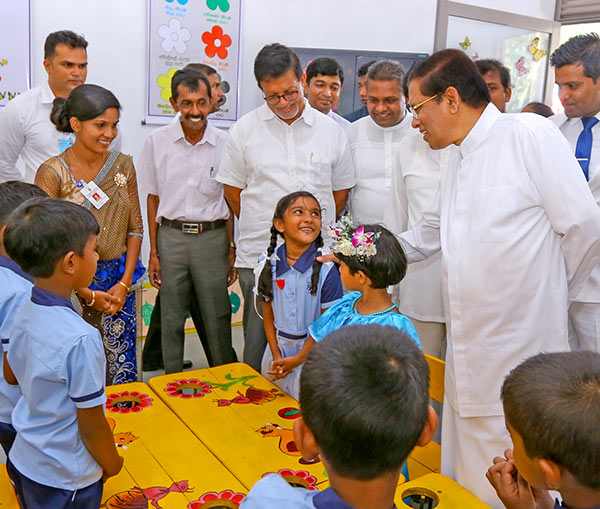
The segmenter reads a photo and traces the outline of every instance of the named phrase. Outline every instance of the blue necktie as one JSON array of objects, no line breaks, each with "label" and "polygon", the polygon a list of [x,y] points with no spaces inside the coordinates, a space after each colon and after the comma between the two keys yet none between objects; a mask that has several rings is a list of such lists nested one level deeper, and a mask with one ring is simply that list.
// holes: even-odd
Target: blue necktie
[{"label": "blue necktie", "polygon": [[592,143],[593,140],[592,127],[598,123],[599,119],[595,117],[583,117],[581,118],[584,128],[578,138],[576,148],[576,157],[584,173],[586,180],[589,180],[589,163],[591,155]]}]

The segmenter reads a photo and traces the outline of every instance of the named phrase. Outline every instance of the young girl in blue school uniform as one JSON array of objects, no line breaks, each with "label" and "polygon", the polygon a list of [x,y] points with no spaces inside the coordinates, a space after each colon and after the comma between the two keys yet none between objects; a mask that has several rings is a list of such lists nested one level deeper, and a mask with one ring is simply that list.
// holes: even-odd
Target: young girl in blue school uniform
[{"label": "young girl in blue school uniform", "polygon": [[386,288],[400,282],[406,273],[407,263],[405,255],[399,243],[393,234],[385,228],[377,224],[354,225],[349,217],[345,216],[334,226],[330,228],[330,235],[333,239],[333,250],[340,263],[340,275],[343,286],[349,292],[334,305],[330,307],[309,327],[309,336],[302,350],[292,357],[273,361],[273,370],[284,372],[302,364],[315,341],[320,341],[329,333],[347,325],[375,323],[385,326],[392,326],[407,332],[420,347],[420,343],[417,333],[409,319],[399,312]]},{"label": "young girl in blue school uniform", "polygon": [[[283,390],[297,399],[299,394],[300,363],[290,363],[275,367],[275,363],[288,358],[296,359],[305,346],[308,336],[308,328],[321,314],[323,310],[337,302],[343,294],[339,273],[335,264],[315,261],[323,244],[321,232],[321,209],[317,200],[310,192],[298,191],[283,197],[276,206],[271,231],[271,238],[266,257],[257,269],[257,294],[262,303],[264,325],[268,343],[262,362],[262,374],[271,378]],[[284,243],[276,249],[279,236],[283,237]]]}]

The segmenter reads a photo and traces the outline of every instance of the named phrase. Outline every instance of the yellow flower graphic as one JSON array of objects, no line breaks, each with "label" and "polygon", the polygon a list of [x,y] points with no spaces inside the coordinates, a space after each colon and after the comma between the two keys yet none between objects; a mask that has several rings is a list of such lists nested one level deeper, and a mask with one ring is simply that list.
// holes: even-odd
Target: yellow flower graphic
[{"label": "yellow flower graphic", "polygon": [[163,100],[168,102],[171,96],[171,81],[173,76],[178,69],[176,68],[170,68],[167,74],[162,74],[157,77],[157,83],[160,88],[161,86],[161,97]]}]

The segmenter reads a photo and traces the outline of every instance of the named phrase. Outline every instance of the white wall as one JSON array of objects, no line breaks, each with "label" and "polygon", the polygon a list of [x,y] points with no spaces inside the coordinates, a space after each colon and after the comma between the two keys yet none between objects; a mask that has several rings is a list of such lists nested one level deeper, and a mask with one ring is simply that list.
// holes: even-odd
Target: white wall
[{"label": "white wall", "polygon": [[556,0],[504,0],[500,2],[497,0],[455,0],[456,2],[498,10],[506,12],[550,20],[554,20]]}]

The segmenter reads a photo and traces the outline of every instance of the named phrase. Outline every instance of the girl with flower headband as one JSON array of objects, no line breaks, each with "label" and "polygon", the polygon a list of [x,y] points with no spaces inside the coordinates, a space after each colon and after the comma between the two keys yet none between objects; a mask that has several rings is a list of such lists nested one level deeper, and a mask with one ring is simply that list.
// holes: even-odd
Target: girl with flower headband
[{"label": "girl with flower headband", "polygon": [[[315,259],[321,252],[323,242],[321,231],[321,208],[316,198],[310,192],[298,191],[281,198],[276,207],[271,228],[271,239],[266,256],[255,271],[258,278],[256,287],[258,297],[261,301],[265,331],[268,342],[262,362],[262,375],[269,376],[282,389],[292,396],[298,399],[301,364],[313,343],[308,343],[308,326],[321,315],[322,311],[337,302],[342,295],[341,281],[337,267],[331,262],[323,264]],[[277,249],[277,242],[280,236],[285,240]]]},{"label": "girl with flower headband", "polygon": [[54,99],[51,120],[61,132],[75,133],[75,142],[62,153],[44,162],[36,172],[35,183],[50,196],[74,202],[88,209],[96,218],[100,226],[98,241],[99,262],[92,284],[77,291],[83,310],[83,318],[99,330],[103,339],[107,362],[106,385],[137,381],[135,287],[141,284],[145,270],[139,260],[143,229],[135,170],[131,156],[110,150],[109,145],[117,135],[120,103],[111,91],[97,85],[83,84],[72,90],[67,98]]},{"label": "girl with flower headband", "polygon": [[310,336],[315,341],[320,341],[329,333],[346,325],[374,323],[386,326],[392,326],[405,331],[420,345],[417,333],[409,319],[399,312],[386,288],[400,282],[405,275],[407,267],[406,257],[396,237],[388,230],[382,226],[374,224],[355,226],[349,216],[345,216],[329,230],[333,241],[333,250],[340,263],[340,274],[343,285],[349,292],[310,326]]}]

